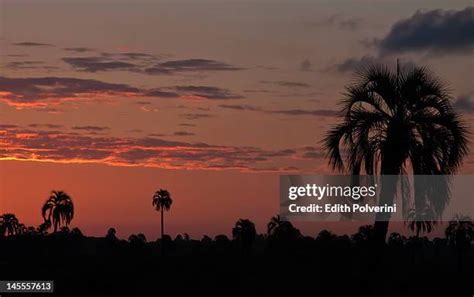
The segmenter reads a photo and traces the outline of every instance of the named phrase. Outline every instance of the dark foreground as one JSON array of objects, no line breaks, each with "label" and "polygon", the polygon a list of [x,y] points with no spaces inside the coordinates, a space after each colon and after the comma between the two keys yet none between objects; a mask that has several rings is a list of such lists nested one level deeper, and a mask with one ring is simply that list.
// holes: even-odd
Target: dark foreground
[{"label": "dark foreground", "polygon": [[55,296],[267,296],[458,296],[474,296],[474,266],[473,247],[469,245],[453,245],[442,239],[429,240],[412,238],[407,240],[394,236],[387,245],[379,246],[362,236],[350,238],[346,236],[338,237],[323,232],[318,238],[302,237],[295,239],[271,239],[260,236],[251,243],[229,240],[224,236],[219,236],[214,240],[208,238],[198,241],[183,238],[147,243],[140,237],[131,238],[128,242],[113,238],[92,238],[69,234],[60,234],[45,236],[21,236],[0,238],[0,280],[55,280]]}]

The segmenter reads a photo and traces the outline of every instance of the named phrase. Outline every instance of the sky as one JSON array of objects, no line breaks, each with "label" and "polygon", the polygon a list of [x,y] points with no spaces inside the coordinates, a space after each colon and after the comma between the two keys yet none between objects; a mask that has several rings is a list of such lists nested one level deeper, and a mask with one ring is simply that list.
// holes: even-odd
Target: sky
[{"label": "sky", "polygon": [[[354,70],[368,63],[385,63],[394,67],[398,58],[404,64],[425,65],[449,85],[454,106],[461,112],[468,127],[472,125],[474,110],[474,91],[472,80],[474,61],[474,8],[470,1],[152,1],[0,0],[0,213],[13,212],[28,226],[41,223],[40,207],[52,190],[64,190],[73,197],[76,213],[72,225],[91,235],[103,235],[109,227],[115,227],[121,236],[142,232],[152,239],[158,236],[159,216],[150,204],[155,189],[166,188],[171,192],[174,201],[171,212],[165,214],[167,232],[173,235],[186,232],[193,236],[229,234],[237,218],[248,218],[256,223],[258,231],[264,232],[267,221],[279,210],[278,182],[280,174],[331,174],[320,142],[327,130],[338,121],[338,103],[343,97],[344,87],[354,79]],[[328,225],[297,224],[307,235],[316,235],[322,227],[346,231],[353,227],[343,223]],[[469,156],[462,170],[463,174],[471,174],[473,157]]]}]

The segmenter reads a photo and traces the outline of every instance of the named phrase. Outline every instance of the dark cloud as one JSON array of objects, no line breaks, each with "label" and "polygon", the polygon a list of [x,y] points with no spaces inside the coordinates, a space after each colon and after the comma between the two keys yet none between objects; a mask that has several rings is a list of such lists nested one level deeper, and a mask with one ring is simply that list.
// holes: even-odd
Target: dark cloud
[{"label": "dark cloud", "polygon": [[34,69],[51,70],[58,69],[58,67],[56,67],[44,65],[44,62],[38,61],[14,61],[6,64],[5,67],[6,68],[13,70],[30,70]]},{"label": "dark cloud", "polygon": [[373,56],[367,55],[360,58],[351,58],[347,59],[341,63],[335,65],[325,70],[330,70],[334,69],[338,71],[339,72],[353,72],[359,70],[364,67],[373,64],[383,62],[380,58],[375,57]]},{"label": "dark cloud", "polygon": [[267,111],[267,112],[276,114],[280,114],[292,116],[311,116],[330,117],[337,117],[341,116],[339,111],[323,109],[312,110],[300,109],[291,109],[289,110],[277,110]]},{"label": "dark cloud", "polygon": [[226,109],[230,109],[242,111],[262,111],[262,108],[260,107],[253,106],[249,105],[245,105],[229,104],[228,104],[219,105],[219,107]]},{"label": "dark cloud", "polygon": [[32,123],[34,124],[29,124],[28,127],[35,128],[40,128],[57,129],[61,129],[65,126],[61,125],[55,124],[42,124]]},{"label": "dark cloud", "polygon": [[474,50],[474,7],[468,7],[462,10],[441,10],[419,11],[407,19],[403,19],[395,23],[388,34],[378,42],[382,54],[389,53],[396,53],[412,51],[427,51],[436,54],[441,54],[470,51]]},{"label": "dark cloud", "polygon": [[235,110],[242,111],[253,111],[265,113],[270,114],[280,114],[292,116],[309,116],[332,117],[339,117],[340,115],[339,111],[323,109],[313,110],[298,109],[282,110],[267,110],[260,107],[253,106],[249,105],[224,105],[226,104],[218,106],[222,108]]},{"label": "dark cloud", "polygon": [[[62,100],[81,99],[94,99],[98,97],[109,96],[139,98],[145,99],[146,97],[165,98],[202,99],[216,100],[239,99],[241,96],[223,88],[208,86],[179,86],[165,87],[150,89],[140,89],[124,84],[108,83],[96,80],[86,79],[54,77],[24,78],[10,78],[0,76],[0,100],[17,107],[40,107],[44,108],[47,103],[51,101],[58,102]],[[140,101],[135,104],[144,105],[149,104],[149,101]]]},{"label": "dark cloud", "polygon": [[474,98],[470,98],[472,97],[468,95],[463,95],[458,98],[454,104],[454,107],[463,112],[470,113],[474,113]]},{"label": "dark cloud", "polygon": [[194,136],[195,134],[195,133],[184,131],[177,131],[172,134],[175,136]]},{"label": "dark cloud", "polygon": [[265,84],[269,84],[283,87],[294,88],[309,88],[310,86],[309,84],[300,82],[288,81],[260,81],[260,83]]},{"label": "dark cloud", "polygon": [[13,129],[18,127],[17,125],[9,124],[0,124],[0,129]]},{"label": "dark cloud", "polygon": [[156,89],[152,89],[145,92],[144,95],[150,97],[170,98],[179,98],[180,96],[180,94],[176,92],[172,91],[166,91],[165,88],[154,88]]},{"label": "dark cloud", "polygon": [[184,114],[180,114],[180,117],[182,117],[188,120],[195,120],[209,118],[214,117],[213,115],[205,113],[188,113]]},{"label": "dark cloud", "polygon": [[187,123],[181,123],[177,126],[186,127],[196,127],[196,126],[195,124]]},{"label": "dark cloud", "polygon": [[54,45],[45,43],[31,42],[20,42],[18,43],[13,43],[13,45],[17,46],[34,47],[51,47]]},{"label": "dark cloud", "polygon": [[110,129],[109,127],[97,126],[75,126],[71,128],[74,130],[78,130],[94,132],[101,132],[106,131]]},{"label": "dark cloud", "polygon": [[197,97],[202,98],[213,100],[239,99],[243,97],[233,93],[229,90],[217,87],[207,86],[176,86],[172,88],[183,96]]},{"label": "dark cloud", "polygon": [[131,71],[138,71],[140,70],[139,66],[131,63],[120,61],[110,61],[104,58],[100,57],[68,57],[61,59],[65,62],[69,64],[77,70],[82,71],[89,72],[112,71],[124,71],[122,70]]},{"label": "dark cloud", "polygon": [[205,59],[187,59],[185,60],[177,60],[162,62],[155,65],[146,69],[145,68],[145,73],[152,74],[171,74],[183,72],[196,72],[219,71],[235,71],[243,69],[226,63],[213,60]]},{"label": "dark cloud", "polygon": [[71,47],[67,48],[64,48],[65,51],[67,51],[81,53],[94,51],[94,49],[85,47]]},{"label": "dark cloud", "polygon": [[151,60],[159,58],[154,55],[145,53],[130,52],[126,52],[128,53],[120,53],[119,55],[132,60]]},{"label": "dark cloud", "polygon": [[108,94],[106,95],[134,94],[139,95],[141,90],[124,84],[118,84],[102,82],[97,80],[71,78],[51,77],[29,78],[9,78],[0,76],[0,92],[4,93],[0,95],[0,99],[4,100],[13,105],[18,104],[24,104],[38,102],[48,99],[81,98],[87,97],[91,95]]},{"label": "dark cloud", "polygon": [[326,154],[322,151],[316,148],[311,146],[308,146],[303,148],[301,153],[299,156],[300,158],[305,159],[322,159],[324,158]]}]

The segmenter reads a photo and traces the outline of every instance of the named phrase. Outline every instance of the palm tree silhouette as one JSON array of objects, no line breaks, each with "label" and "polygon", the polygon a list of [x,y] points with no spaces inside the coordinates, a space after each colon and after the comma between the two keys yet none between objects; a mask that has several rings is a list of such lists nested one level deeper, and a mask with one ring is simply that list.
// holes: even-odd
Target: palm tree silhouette
[{"label": "palm tree silhouette", "polygon": [[[384,65],[371,65],[359,71],[357,81],[346,88],[345,98],[342,102],[344,118],[342,122],[329,131],[323,142],[333,169],[355,175],[363,173],[370,175],[376,174],[398,176],[411,170],[414,175],[447,175],[455,173],[468,151],[467,130],[450,103],[451,98],[443,82],[433,76],[427,68],[414,66],[401,68],[397,65],[396,73]],[[376,218],[375,227],[376,239],[385,240],[391,215],[378,213]],[[393,204],[396,181],[381,186],[381,203]],[[415,205],[425,206],[425,200],[431,197],[415,197]],[[436,203],[438,214],[443,211],[445,203]]]},{"label": "palm tree silhouette", "polygon": [[167,190],[161,189],[157,191],[156,191],[152,199],[152,205],[155,207],[156,211],[160,211],[161,213],[161,239],[163,239],[164,233],[164,211],[169,211],[173,202],[170,194]]},{"label": "palm tree silhouette", "polygon": [[272,217],[270,221],[267,225],[267,233],[270,239],[276,239],[286,241],[290,241],[298,238],[301,236],[300,231],[293,226],[290,221],[286,221],[281,219],[280,214]]},{"label": "palm tree silhouette", "polygon": [[465,215],[457,214],[449,223],[449,224],[445,231],[445,235],[448,242],[453,246],[469,246],[474,239],[474,223],[470,217]]},{"label": "palm tree silhouette", "polygon": [[437,222],[434,217],[429,208],[427,208],[423,211],[417,211],[414,209],[410,209],[407,217],[407,221],[405,223],[412,232],[415,232],[416,238],[419,238],[420,233],[431,233],[434,229],[437,224]]},{"label": "palm tree silhouette", "polygon": [[10,213],[6,213],[0,216],[0,236],[5,236],[5,232],[9,237],[13,235],[18,234],[20,225],[19,221],[14,214]]},{"label": "palm tree silhouette", "polygon": [[239,219],[236,223],[234,228],[232,229],[232,233],[234,240],[239,241],[244,251],[249,252],[250,252],[251,247],[257,235],[254,223],[247,219]]},{"label": "palm tree silhouette", "polygon": [[62,191],[52,191],[50,197],[47,199],[42,208],[42,215],[45,222],[52,222],[54,229],[54,233],[56,233],[59,227],[67,227],[71,222],[74,216],[74,207],[72,199],[68,194]]},{"label": "palm tree silhouette", "polygon": [[270,221],[267,225],[267,234],[269,235],[274,233],[276,229],[277,229],[282,225],[284,221],[281,219],[280,215],[275,215],[277,216],[273,216]]}]

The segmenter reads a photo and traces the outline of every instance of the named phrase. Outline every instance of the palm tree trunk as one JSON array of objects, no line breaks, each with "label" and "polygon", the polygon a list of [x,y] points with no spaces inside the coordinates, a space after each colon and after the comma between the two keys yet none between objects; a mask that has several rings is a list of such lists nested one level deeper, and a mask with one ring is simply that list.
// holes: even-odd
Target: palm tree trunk
[{"label": "palm tree trunk", "polygon": [[162,207],[161,209],[161,238],[163,241],[164,231],[164,212]]},{"label": "palm tree trunk", "polygon": [[161,255],[164,256],[165,254],[165,246],[166,244],[164,240],[164,211],[162,206],[161,211]]}]

